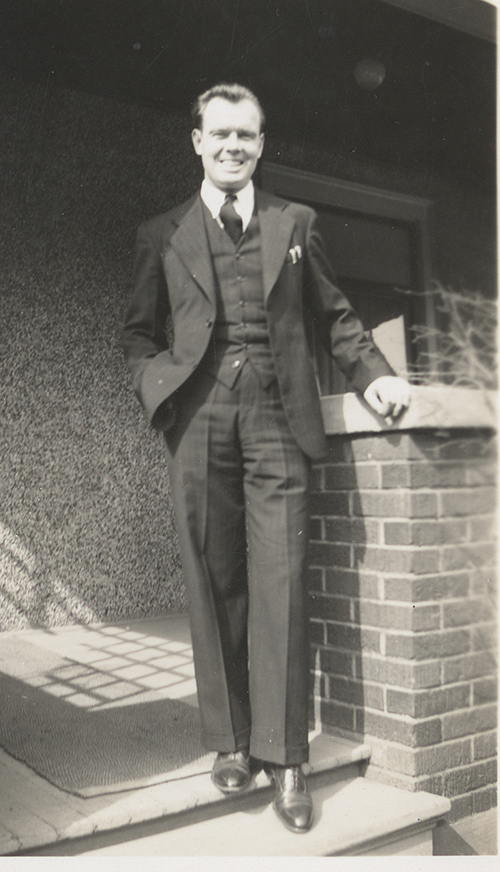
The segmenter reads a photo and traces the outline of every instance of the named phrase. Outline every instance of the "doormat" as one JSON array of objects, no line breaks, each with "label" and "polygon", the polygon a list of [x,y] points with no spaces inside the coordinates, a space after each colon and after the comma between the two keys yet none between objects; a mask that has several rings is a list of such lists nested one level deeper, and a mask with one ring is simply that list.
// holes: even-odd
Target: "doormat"
[{"label": "doormat", "polygon": [[[133,789],[210,772],[214,755],[203,748],[199,737],[200,731],[198,710],[181,700],[160,698],[138,703],[98,709],[79,707],[34,685],[37,677],[27,678],[0,673],[0,746],[57,787],[82,797],[87,797]],[[95,684],[102,680],[102,673],[95,669]],[[67,666],[76,666],[72,661],[66,660]],[[43,675],[43,662],[39,673]]]}]

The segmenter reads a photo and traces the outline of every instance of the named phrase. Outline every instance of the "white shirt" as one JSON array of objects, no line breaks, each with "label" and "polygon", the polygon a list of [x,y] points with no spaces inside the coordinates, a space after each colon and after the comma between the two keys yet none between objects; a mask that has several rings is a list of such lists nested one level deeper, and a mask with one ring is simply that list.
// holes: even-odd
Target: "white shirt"
[{"label": "white shirt", "polygon": [[[236,198],[233,203],[235,209],[242,220],[244,232],[247,228],[254,210],[255,200],[255,195],[253,183],[251,179],[244,188],[236,192],[230,192],[235,194]],[[214,186],[210,181],[204,179],[201,186],[201,198],[211,213],[214,219],[218,220],[219,226],[223,227],[219,214],[227,193]]]}]

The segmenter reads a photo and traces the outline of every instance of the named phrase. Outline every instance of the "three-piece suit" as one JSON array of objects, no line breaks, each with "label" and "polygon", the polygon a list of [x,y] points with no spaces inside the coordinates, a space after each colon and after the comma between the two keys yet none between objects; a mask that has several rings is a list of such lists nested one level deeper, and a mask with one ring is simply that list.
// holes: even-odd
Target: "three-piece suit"
[{"label": "three-piece suit", "polygon": [[347,377],[352,388],[362,393],[374,379],[393,372],[335,283],[318,231],[314,210],[256,191],[254,215],[239,242],[234,243],[211,215],[199,194],[184,204],[142,225],[138,231],[133,292],[122,340],[136,393],[154,429],[164,431],[173,499],[187,589],[203,740],[208,749],[225,752],[249,748],[251,756],[280,765],[297,765],[307,760],[309,660],[307,598],[304,580],[307,549],[310,465],[327,454],[311,344],[311,325]]}]

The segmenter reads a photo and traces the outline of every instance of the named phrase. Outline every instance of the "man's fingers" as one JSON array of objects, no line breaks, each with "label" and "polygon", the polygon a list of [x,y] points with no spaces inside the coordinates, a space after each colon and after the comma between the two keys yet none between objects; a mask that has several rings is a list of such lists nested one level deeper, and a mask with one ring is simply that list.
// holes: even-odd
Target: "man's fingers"
[{"label": "man's fingers", "polygon": [[404,379],[393,376],[384,376],[377,379],[369,385],[364,394],[364,397],[371,407],[381,416],[391,421],[397,418],[410,403],[410,386]]}]

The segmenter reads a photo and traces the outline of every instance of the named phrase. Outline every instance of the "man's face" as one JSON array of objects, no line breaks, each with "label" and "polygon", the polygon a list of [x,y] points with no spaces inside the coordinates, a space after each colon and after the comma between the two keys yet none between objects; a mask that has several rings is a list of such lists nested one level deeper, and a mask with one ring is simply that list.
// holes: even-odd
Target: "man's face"
[{"label": "man's face", "polygon": [[260,131],[261,121],[259,110],[251,100],[244,99],[237,103],[232,103],[220,97],[215,97],[207,104],[203,116],[202,130],[195,129],[192,133],[193,144],[197,154],[201,156],[206,178],[216,187],[225,191],[237,191],[242,189],[252,177],[263,149],[264,137]]}]

